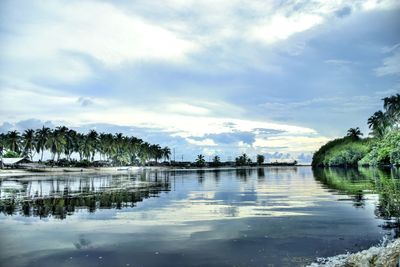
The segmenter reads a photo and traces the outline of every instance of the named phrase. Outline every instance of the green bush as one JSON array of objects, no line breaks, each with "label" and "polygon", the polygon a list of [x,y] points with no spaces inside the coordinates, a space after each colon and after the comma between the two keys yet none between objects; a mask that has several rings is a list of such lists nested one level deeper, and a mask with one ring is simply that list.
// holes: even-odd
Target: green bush
[{"label": "green bush", "polygon": [[345,138],[336,139],[327,143],[327,144],[323,146],[314,154],[312,164],[314,166],[356,166],[359,161],[370,151],[370,139],[356,139],[349,137],[343,137]]},{"label": "green bush", "polygon": [[400,131],[394,130],[387,134],[381,139],[374,139],[372,146],[372,150],[361,160],[360,164],[365,165],[370,165],[374,166],[379,165],[386,165],[390,164],[399,165],[400,163]]},{"label": "green bush", "polygon": [[2,156],[5,158],[16,158],[20,157],[20,154],[14,151],[8,151]]}]

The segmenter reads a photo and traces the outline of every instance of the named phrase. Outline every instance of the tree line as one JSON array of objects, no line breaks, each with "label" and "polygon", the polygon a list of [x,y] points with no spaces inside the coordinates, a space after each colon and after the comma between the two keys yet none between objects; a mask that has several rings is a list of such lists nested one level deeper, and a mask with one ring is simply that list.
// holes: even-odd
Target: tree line
[{"label": "tree line", "polygon": [[43,157],[44,151],[48,150],[51,154],[51,161],[60,161],[61,158],[70,162],[74,153],[78,155],[80,161],[85,160],[91,162],[95,161],[95,156],[99,155],[100,160],[111,161],[116,164],[144,164],[151,160],[158,162],[159,159],[169,160],[171,153],[170,147],[162,147],[157,144],[151,144],[139,138],[131,136],[126,136],[121,133],[112,134],[110,133],[99,133],[95,130],[91,130],[86,134],[75,131],[64,126],[60,126],[53,129],[43,126],[42,128],[34,130],[29,128],[22,133],[14,130],[7,133],[0,133],[0,151],[4,150],[19,156],[27,157],[32,160],[36,153],[40,156],[40,161],[43,161]]},{"label": "tree line", "polygon": [[396,94],[391,96],[383,98],[383,109],[375,112],[367,121],[369,127],[371,131],[368,138],[361,138],[362,134],[359,128],[350,128],[345,137],[333,140],[325,144],[313,155],[312,166],[355,166],[359,165],[366,166],[395,165],[400,165],[400,94]]}]

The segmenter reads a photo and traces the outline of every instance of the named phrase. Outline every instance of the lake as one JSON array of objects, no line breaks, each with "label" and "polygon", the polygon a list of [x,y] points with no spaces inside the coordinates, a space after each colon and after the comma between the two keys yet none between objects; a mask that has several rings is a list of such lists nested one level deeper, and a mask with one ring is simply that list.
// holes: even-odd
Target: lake
[{"label": "lake", "polygon": [[0,266],[7,266],[240,266],[306,266],[317,258],[358,251],[379,243],[385,237],[394,238],[399,236],[400,196],[399,170],[357,169],[321,169],[313,170],[309,167],[268,167],[251,169],[158,171],[148,170],[110,174],[80,174],[50,175],[2,178],[0,186]]}]

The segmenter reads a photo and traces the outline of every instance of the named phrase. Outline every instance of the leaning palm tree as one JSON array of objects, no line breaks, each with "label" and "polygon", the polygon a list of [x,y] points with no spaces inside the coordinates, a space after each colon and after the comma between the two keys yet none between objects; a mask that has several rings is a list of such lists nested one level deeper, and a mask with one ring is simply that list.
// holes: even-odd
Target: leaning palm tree
[{"label": "leaning palm tree", "polygon": [[33,158],[33,151],[35,151],[35,141],[36,143],[35,136],[35,131],[32,129],[26,129],[22,136],[22,141],[23,153],[24,155],[29,157],[31,161]]},{"label": "leaning palm tree", "polygon": [[387,116],[384,112],[380,111],[377,111],[368,119],[368,123],[369,127],[372,131],[372,134],[376,137],[380,138],[384,136],[387,131],[390,124],[390,123]]},{"label": "leaning palm tree", "polygon": [[381,99],[384,101],[384,108],[386,112],[388,118],[392,125],[397,125],[398,127],[400,120],[400,94],[397,94],[395,95]]},{"label": "leaning palm tree", "polygon": [[39,153],[41,152],[41,159],[39,160],[43,161],[43,153],[46,148],[46,145],[51,132],[50,128],[44,127],[44,126],[40,129],[36,130],[35,136],[36,142],[36,152]]},{"label": "leaning palm tree", "polygon": [[357,128],[350,128],[347,132],[347,136],[352,138],[353,139],[357,140],[361,138],[359,137],[363,135],[360,130],[359,127],[355,127]]}]

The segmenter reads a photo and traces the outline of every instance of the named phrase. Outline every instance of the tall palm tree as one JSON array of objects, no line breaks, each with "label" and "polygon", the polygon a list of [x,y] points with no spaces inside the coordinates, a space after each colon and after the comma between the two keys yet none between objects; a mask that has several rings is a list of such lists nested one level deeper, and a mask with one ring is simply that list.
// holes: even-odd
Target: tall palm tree
[{"label": "tall palm tree", "polygon": [[360,139],[360,135],[361,136],[363,135],[360,130],[359,127],[355,127],[357,128],[350,128],[347,132],[347,136],[352,138],[356,140]]},{"label": "tall palm tree", "polygon": [[150,151],[150,144],[147,142],[145,142],[140,145],[139,155],[138,153],[138,155],[141,162],[141,164],[145,164],[147,160],[149,160],[151,154]]},{"label": "tall palm tree", "polygon": [[23,152],[23,154],[29,157],[31,161],[33,158],[33,153],[32,153],[35,149],[36,142],[35,137],[35,131],[32,129],[29,129],[25,130],[22,136]]},{"label": "tall palm tree", "polygon": [[64,135],[65,140],[64,151],[65,156],[66,154],[67,160],[68,160],[72,159],[71,158],[72,153],[74,152],[77,144],[77,133],[75,130],[69,129]]},{"label": "tall palm tree", "polygon": [[86,137],[85,135],[81,133],[77,133],[76,136],[76,141],[74,151],[75,152],[79,154],[79,158],[81,162],[89,153],[88,151],[86,139]]},{"label": "tall palm tree", "polygon": [[20,133],[19,132],[14,130],[15,131],[9,131],[6,136],[6,147],[10,150],[20,153],[21,139]]},{"label": "tall palm tree", "polygon": [[39,160],[43,161],[43,153],[46,148],[46,146],[49,137],[51,133],[51,129],[44,126],[40,129],[36,130],[35,136],[36,142],[36,152],[39,153],[41,152],[41,159]]},{"label": "tall palm tree", "polygon": [[4,149],[6,146],[6,135],[4,133],[0,133],[0,168],[3,168],[3,153]]},{"label": "tall palm tree", "polygon": [[51,132],[47,141],[47,146],[52,154],[52,158],[53,162],[55,160],[55,156],[58,155],[58,159],[56,160],[59,160],[61,154],[64,150],[65,142],[66,144],[65,139],[63,133],[63,131],[58,130],[60,129],[56,129]]},{"label": "tall palm tree", "polygon": [[90,130],[90,131],[87,136],[87,144],[89,148],[88,148],[90,152],[91,157],[91,161],[95,160],[94,159],[95,154],[98,148],[98,133],[94,130]]}]

